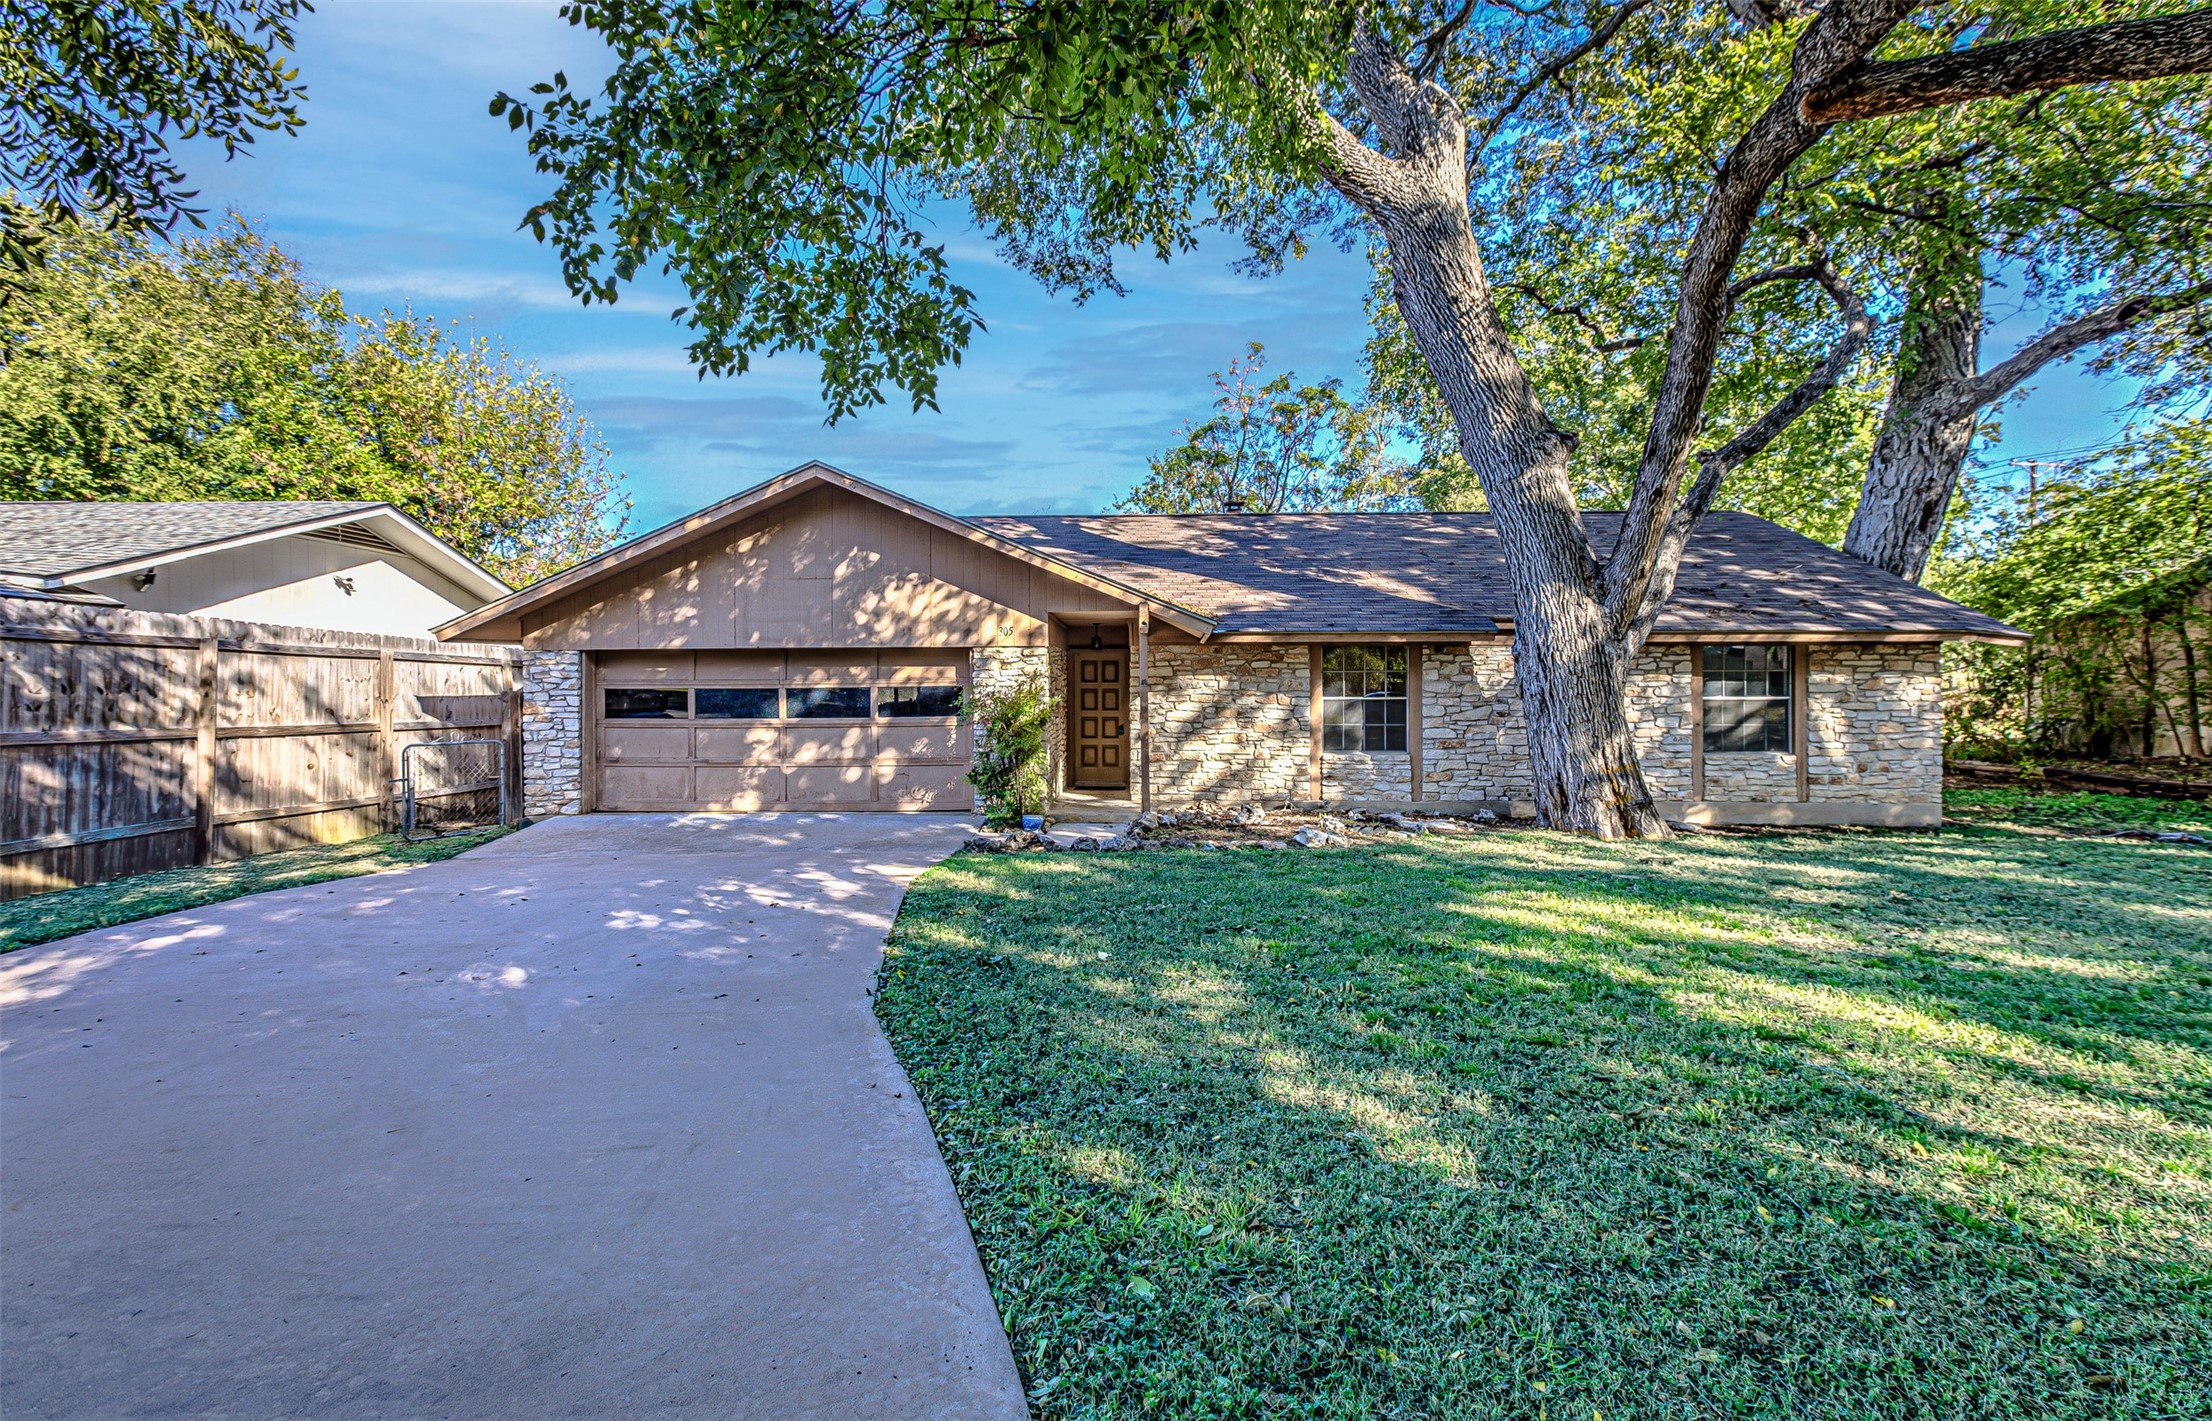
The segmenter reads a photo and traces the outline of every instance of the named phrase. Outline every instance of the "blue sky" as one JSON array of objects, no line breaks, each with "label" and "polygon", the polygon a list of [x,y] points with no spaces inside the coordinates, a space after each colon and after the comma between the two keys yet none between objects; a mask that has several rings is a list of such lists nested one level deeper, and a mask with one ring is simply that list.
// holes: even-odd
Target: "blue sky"
[{"label": "blue sky", "polygon": [[[962,282],[978,292],[987,326],[939,388],[940,412],[882,408],[826,428],[811,360],[760,361],[745,377],[699,382],[688,365],[684,330],[667,315],[683,298],[672,282],[641,283],[613,307],[583,307],[565,293],[553,255],[515,224],[547,190],[516,136],[486,112],[494,91],[521,91],[562,67],[573,77],[601,69],[597,42],[561,22],[553,0],[458,4],[439,0],[326,0],[302,23],[298,63],[310,92],[300,137],[265,142],[237,162],[204,161],[193,175],[206,203],[241,210],[358,310],[388,305],[475,323],[564,380],[632,480],[635,529],[654,526],[810,458],[821,458],[955,512],[1095,511],[1124,493],[1184,421],[1203,416],[1211,400],[1207,377],[1254,339],[1266,343],[1272,369],[1357,381],[1368,271],[1363,257],[1323,247],[1276,278],[1248,280],[1229,269],[1237,252],[1224,242],[1164,266],[1142,256],[1125,265],[1132,293],[1076,306],[1001,265],[979,233],[955,224],[943,231]],[[2123,392],[2063,371],[2006,414],[1996,459],[2078,449],[2109,437]],[[1987,349],[2007,350],[2035,328],[2036,313],[2023,310],[1993,332]]]}]

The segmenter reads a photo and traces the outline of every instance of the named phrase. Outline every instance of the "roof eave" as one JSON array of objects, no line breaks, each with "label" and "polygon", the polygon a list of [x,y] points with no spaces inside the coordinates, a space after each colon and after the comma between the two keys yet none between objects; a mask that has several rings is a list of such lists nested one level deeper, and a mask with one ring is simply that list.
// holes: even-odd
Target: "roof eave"
[{"label": "roof eave", "polygon": [[144,571],[292,536],[298,536],[356,523],[382,522],[398,533],[406,551],[470,593],[490,600],[505,596],[512,590],[483,567],[451,547],[410,516],[390,504],[378,504],[172,548],[155,553],[67,570],[37,579],[45,590],[64,590],[72,585]]}]

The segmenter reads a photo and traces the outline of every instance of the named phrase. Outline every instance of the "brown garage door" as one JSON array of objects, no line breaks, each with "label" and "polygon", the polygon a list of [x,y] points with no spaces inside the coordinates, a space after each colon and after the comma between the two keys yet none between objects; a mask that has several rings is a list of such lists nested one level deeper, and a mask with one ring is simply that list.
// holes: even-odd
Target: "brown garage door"
[{"label": "brown garage door", "polygon": [[598,808],[606,810],[966,810],[974,794],[963,778],[969,765],[970,728],[959,712],[969,665],[966,651],[895,651],[600,653],[597,663],[595,722]]}]

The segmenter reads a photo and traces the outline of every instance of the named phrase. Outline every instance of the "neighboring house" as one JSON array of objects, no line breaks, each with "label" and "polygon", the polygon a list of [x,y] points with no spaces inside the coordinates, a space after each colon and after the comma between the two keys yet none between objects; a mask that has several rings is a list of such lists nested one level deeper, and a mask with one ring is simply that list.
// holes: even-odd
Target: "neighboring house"
[{"label": "neighboring house", "polygon": [[[1203,800],[1524,809],[1531,785],[1511,652],[1512,599],[1494,526],[1484,514],[1343,514],[956,518],[819,464],[808,464],[444,625],[441,637],[525,644],[525,810],[534,815],[620,809],[969,809],[970,726],[958,712],[963,691],[1043,676],[1062,705],[1051,747],[1053,785],[1088,811]],[[1940,644],[1951,639],[2021,642],[2024,634],[1761,519],[1721,513],[1702,524],[1629,690],[1646,775],[1669,814],[1701,821],[1929,825],[1941,815]],[[1597,512],[1585,520],[1601,544],[1615,519]]]},{"label": "neighboring house", "polygon": [[0,589],[147,611],[400,636],[429,636],[433,627],[510,593],[506,585],[388,503],[272,500],[267,502],[0,502]]}]

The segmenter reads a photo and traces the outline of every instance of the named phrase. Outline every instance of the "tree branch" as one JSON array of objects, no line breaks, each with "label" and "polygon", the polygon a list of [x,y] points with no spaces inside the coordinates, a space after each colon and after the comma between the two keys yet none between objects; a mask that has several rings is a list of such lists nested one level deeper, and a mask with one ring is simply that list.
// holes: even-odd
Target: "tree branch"
[{"label": "tree branch", "polygon": [[2044,366],[2155,317],[2189,308],[2212,298],[2212,280],[2169,293],[2133,297],[2105,306],[2048,330],[2006,360],[1970,380],[1958,382],[1944,402],[1947,414],[1963,415],[1999,399]]},{"label": "tree branch", "polygon": [[1810,124],[1858,121],[1975,100],[2098,82],[2150,80],[2212,71],[2212,7],[2171,16],[2082,27],[1913,59],[1859,64],[1803,95],[1799,114]]},{"label": "tree branch", "polygon": [[1799,36],[1793,55],[1791,80],[1734,147],[1720,169],[1689,244],[1665,368],[1622,531],[1603,571],[1605,609],[1611,631],[1625,638],[1640,617],[1668,536],[1692,442],[1699,429],[1729,305],[1730,275],[1769,189],[1825,131],[1801,118],[1802,97],[1860,63],[1903,18],[1912,0],[1831,0]]},{"label": "tree branch", "polygon": [[1844,326],[1834,346],[1816,369],[1759,418],[1718,449],[1699,455],[1697,475],[1670,515],[1660,541],[1659,556],[1643,602],[1629,630],[1627,643],[1631,652],[1643,646],[1664,604],[1671,597],[1681,556],[1691,533],[1710,509],[1726,475],[1762,451],[1812,405],[1835,388],[1856,361],[1871,336],[1873,324],[1862,300],[1823,253],[1797,270],[1819,283],[1838,307]]},{"label": "tree branch", "polygon": [[1496,114],[1487,121],[1472,146],[1473,154],[1479,154],[1524,101],[1541,87],[1557,79],[1567,68],[1608,43],[1628,20],[1652,0],[1626,0],[1582,41],[1548,61],[1518,87]]}]

